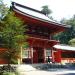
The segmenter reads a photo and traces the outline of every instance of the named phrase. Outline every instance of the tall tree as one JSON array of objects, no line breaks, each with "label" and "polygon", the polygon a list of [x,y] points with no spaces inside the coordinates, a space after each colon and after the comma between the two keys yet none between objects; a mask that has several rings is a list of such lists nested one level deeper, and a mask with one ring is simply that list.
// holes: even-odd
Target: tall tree
[{"label": "tall tree", "polygon": [[0,0],[0,19],[1,19],[6,15],[8,10],[9,10],[3,2],[4,1]]},{"label": "tall tree", "polygon": [[61,33],[56,36],[57,39],[60,40],[61,43],[64,44],[70,44],[68,42],[75,37],[75,16],[74,16],[68,20],[64,19],[60,22],[67,25],[71,25],[71,28],[70,28],[65,31]]},{"label": "tall tree", "polygon": [[15,17],[13,12],[9,12],[3,20],[2,18],[2,23],[1,23],[3,26],[2,30],[0,32],[2,36],[2,40],[4,41],[4,48],[5,46],[7,50],[6,50],[5,54],[5,58],[7,58],[9,62],[10,64],[11,62],[11,61],[15,59],[15,61],[16,59],[17,61],[16,56],[17,58],[20,52],[20,47],[23,46],[21,45],[25,43],[26,37],[24,34],[25,30],[25,26],[21,20],[16,17]]},{"label": "tall tree", "polygon": [[14,13],[12,11],[8,11],[8,7],[7,9],[6,5],[3,5],[5,4],[1,1],[3,0],[0,0],[0,47],[5,47],[7,50],[4,52],[0,54],[1,57],[8,59],[8,62],[11,63],[13,59],[14,60],[17,60],[16,56],[17,58],[20,52],[20,46],[22,46],[22,42],[24,44],[26,36],[24,34],[25,30],[25,26],[23,22],[21,20],[14,16]]},{"label": "tall tree", "polygon": [[42,6],[42,8],[41,12],[47,16],[53,12],[47,7],[49,6],[46,5],[44,6]]},{"label": "tall tree", "polygon": [[75,48],[75,38],[74,38],[69,41],[69,45],[74,46]]}]

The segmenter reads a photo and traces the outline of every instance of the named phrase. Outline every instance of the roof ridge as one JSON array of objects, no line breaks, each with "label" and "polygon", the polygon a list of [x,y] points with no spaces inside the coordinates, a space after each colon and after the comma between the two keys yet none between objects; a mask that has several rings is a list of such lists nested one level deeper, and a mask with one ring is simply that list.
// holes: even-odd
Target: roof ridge
[{"label": "roof ridge", "polygon": [[[35,16],[35,15],[33,15],[32,14],[30,15],[30,13],[29,14],[24,12],[20,11],[20,9],[18,11],[20,11],[21,13],[24,13],[24,14],[30,15],[30,16],[36,17],[36,18],[41,19],[42,21],[44,21],[48,23],[52,22],[52,24],[56,24],[56,25],[62,26],[62,24],[50,19],[49,17],[42,13],[41,11],[32,8],[27,6],[24,6],[24,5],[15,2],[12,2],[12,5],[11,8],[13,10],[13,7],[15,9],[15,6],[18,6],[24,9],[27,9],[28,10],[28,9],[35,12],[38,12],[40,15],[43,16],[43,18],[40,17],[38,16],[37,15]],[[67,27],[67,28],[70,28],[70,26],[69,25],[67,26],[67,25],[63,24],[63,27]],[[47,17],[45,18],[45,17]],[[36,16],[37,16],[37,17]]]},{"label": "roof ridge", "polygon": [[12,4],[13,8],[15,4],[18,6],[29,9],[42,14],[45,15],[45,14],[40,11],[30,7],[20,4],[16,2],[12,2]]}]

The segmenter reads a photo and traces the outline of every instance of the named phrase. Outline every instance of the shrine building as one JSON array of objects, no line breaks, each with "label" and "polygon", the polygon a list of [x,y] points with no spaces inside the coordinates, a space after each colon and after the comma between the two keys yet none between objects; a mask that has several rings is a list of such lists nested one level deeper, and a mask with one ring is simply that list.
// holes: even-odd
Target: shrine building
[{"label": "shrine building", "polygon": [[[28,30],[24,33],[30,37],[27,39],[27,41],[29,45],[29,46],[28,48],[24,48],[24,50],[22,47],[22,54],[21,61],[24,63],[43,63],[47,62],[47,57],[49,56],[53,62],[55,59],[55,62],[60,62],[60,55],[54,55],[53,51],[54,52],[53,48],[54,50],[53,46],[59,43],[59,41],[52,39],[52,36],[60,32],[64,31],[64,30],[69,28],[69,26],[67,25],[63,25],[65,24],[58,23],[52,20],[42,13],[42,12],[32,8],[26,6],[21,4],[15,3],[17,2],[12,2],[12,9],[15,13],[15,15],[25,22],[26,26],[27,24],[27,28]],[[60,51],[61,50],[58,50],[58,54]]]},{"label": "shrine building", "polygon": [[[55,45],[59,44],[61,43],[57,40],[55,40],[51,37],[54,35],[60,32],[62,32],[67,29],[69,28],[69,26],[64,24],[59,23],[52,20],[42,13],[42,12],[27,6],[21,4],[15,3],[17,2],[12,2],[12,6],[11,7],[12,9],[15,13],[16,17],[20,18],[27,26],[26,25],[27,30],[24,34],[29,36],[27,40],[27,41],[29,45],[27,48],[21,48],[21,62],[24,63],[46,63],[47,61],[47,57],[49,56],[52,62],[55,62],[60,63],[61,61],[61,49],[56,48]],[[65,54],[67,52],[66,50]]]}]

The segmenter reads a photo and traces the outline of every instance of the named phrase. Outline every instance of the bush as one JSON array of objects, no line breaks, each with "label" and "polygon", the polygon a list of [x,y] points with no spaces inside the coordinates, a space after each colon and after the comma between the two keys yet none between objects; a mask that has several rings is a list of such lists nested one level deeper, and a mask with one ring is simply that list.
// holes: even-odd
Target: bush
[{"label": "bush", "polygon": [[17,75],[13,72],[5,72],[1,75]]},{"label": "bush", "polygon": [[15,59],[11,59],[11,64],[18,64],[18,61]]}]

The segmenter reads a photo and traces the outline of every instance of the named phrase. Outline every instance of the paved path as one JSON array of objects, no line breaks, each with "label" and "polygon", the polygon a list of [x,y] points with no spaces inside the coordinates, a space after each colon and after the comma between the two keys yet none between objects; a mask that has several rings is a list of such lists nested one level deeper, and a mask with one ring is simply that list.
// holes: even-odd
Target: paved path
[{"label": "paved path", "polygon": [[61,69],[54,69],[56,70],[52,69],[54,70],[51,69],[47,71],[42,70],[38,70],[34,68],[30,65],[19,65],[17,69],[17,70],[20,74],[21,75],[75,75],[75,70],[71,70]]},{"label": "paved path", "polygon": [[36,70],[38,71],[30,71],[26,72],[28,71],[20,72],[20,75],[75,75],[75,71],[63,71],[57,72],[56,70],[56,72],[44,71],[40,71]]}]

